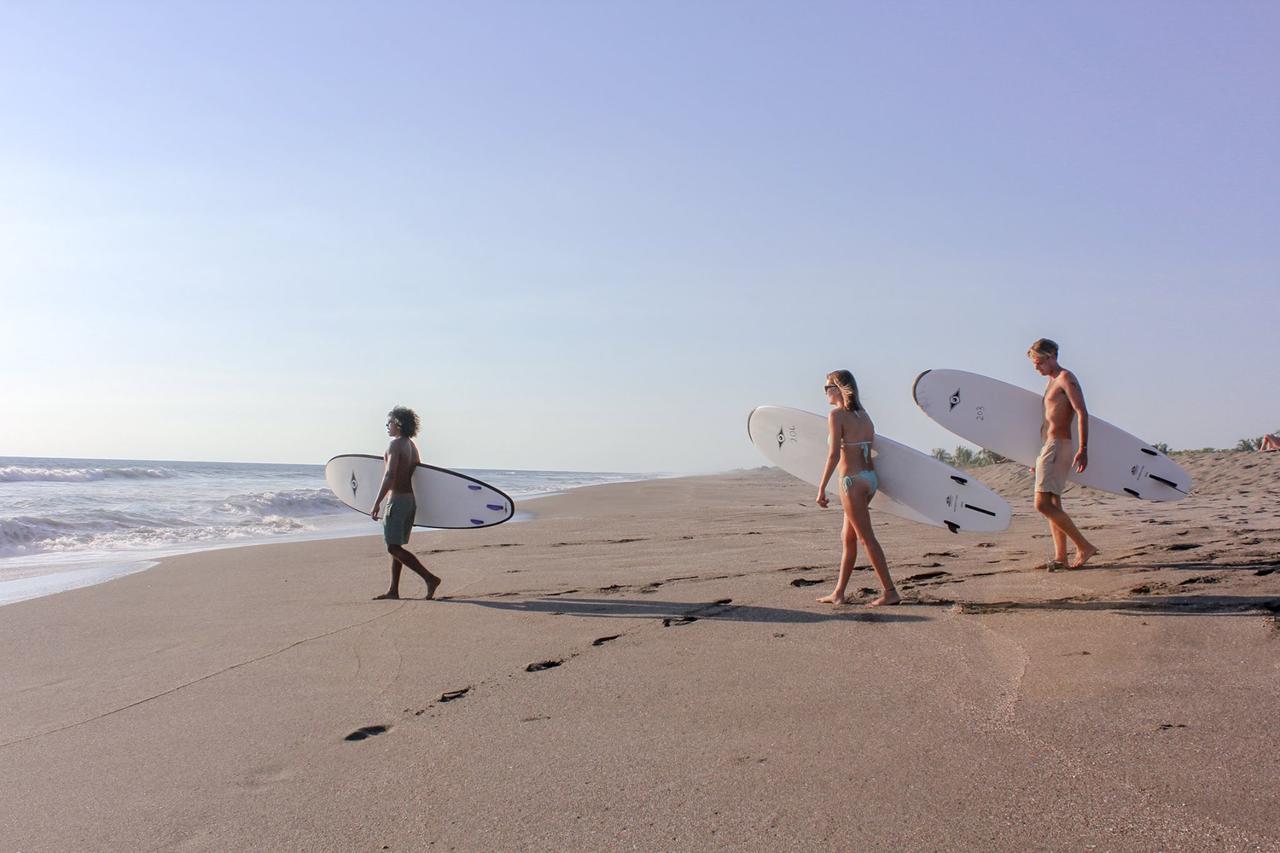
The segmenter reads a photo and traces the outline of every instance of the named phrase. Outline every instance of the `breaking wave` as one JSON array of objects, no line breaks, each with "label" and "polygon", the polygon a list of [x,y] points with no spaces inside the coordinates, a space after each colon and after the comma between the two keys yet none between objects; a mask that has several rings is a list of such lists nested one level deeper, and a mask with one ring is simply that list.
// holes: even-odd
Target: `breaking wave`
[{"label": "breaking wave", "polygon": [[146,479],[167,479],[180,476],[179,472],[169,468],[125,467],[113,468],[86,467],[78,468],[57,468],[14,466],[0,467],[0,482],[56,482],[79,483],[115,479],[139,480]]}]

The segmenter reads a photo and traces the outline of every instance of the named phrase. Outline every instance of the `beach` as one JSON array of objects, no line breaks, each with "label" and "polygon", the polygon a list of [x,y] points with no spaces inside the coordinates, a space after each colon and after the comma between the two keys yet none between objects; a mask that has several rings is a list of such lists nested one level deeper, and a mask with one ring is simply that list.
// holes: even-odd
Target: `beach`
[{"label": "beach", "polygon": [[[1047,573],[1048,531],[1031,506],[1032,473],[1011,463],[973,470],[1013,504],[1014,524],[1002,534],[958,535],[879,514],[873,517],[905,603],[893,608],[818,605],[838,567],[840,509],[816,509],[811,487],[774,469],[586,487],[524,504],[533,519],[483,530],[416,532],[409,546],[445,581],[435,602],[406,571],[399,601],[370,601],[386,588],[388,559],[378,536],[262,545],[170,557],[153,569],[0,609],[0,850],[841,849],[1173,849],[1280,850],[1280,760],[1274,745],[1280,711],[1280,454],[1218,452],[1178,455],[1197,485],[1181,503],[1147,503],[1071,487],[1063,504],[1103,553],[1083,570]],[[850,588],[868,601],[877,583],[862,554]]]}]

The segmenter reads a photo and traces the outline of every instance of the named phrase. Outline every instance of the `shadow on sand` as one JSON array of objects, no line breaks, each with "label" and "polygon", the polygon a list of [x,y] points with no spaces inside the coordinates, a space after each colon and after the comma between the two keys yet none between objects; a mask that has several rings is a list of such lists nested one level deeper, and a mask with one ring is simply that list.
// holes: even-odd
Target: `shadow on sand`
[{"label": "shadow on sand", "polygon": [[882,622],[928,622],[929,617],[904,611],[896,607],[870,608],[854,604],[815,611],[794,610],[750,605],[735,605],[728,598],[712,602],[674,602],[647,600],[601,599],[554,597],[519,601],[452,598],[441,600],[448,603],[464,604],[506,611],[587,617],[660,619],[670,626],[701,620],[794,624],[810,624],[835,621]]}]

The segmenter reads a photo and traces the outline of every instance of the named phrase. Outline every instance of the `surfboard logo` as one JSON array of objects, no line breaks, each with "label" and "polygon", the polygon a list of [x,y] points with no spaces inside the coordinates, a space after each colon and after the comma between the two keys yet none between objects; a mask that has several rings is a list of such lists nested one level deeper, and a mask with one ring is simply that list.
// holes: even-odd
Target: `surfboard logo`
[{"label": "surfboard logo", "polygon": [[785,444],[786,438],[784,428],[780,427],[777,435],[777,439],[779,450]]},{"label": "surfboard logo", "polygon": [[353,500],[355,498],[358,492],[358,481],[353,470],[351,477],[351,481],[350,481]]},{"label": "surfboard logo", "polygon": [[949,400],[950,406],[949,411],[953,410],[961,401],[961,396],[960,389],[958,389],[950,396]]}]

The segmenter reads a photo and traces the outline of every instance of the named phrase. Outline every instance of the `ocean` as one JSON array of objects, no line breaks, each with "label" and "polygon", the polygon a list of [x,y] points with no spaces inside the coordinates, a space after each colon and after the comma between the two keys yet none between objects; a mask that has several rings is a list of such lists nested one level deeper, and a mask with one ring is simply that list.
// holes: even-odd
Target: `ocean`
[{"label": "ocean", "polygon": [[[301,465],[0,457],[0,605],[92,584],[151,567],[160,558],[182,553],[251,544],[376,534],[378,524],[341,504],[324,483],[322,465]],[[661,475],[628,473],[459,469],[508,493],[519,504],[523,500],[583,486],[648,479]]]}]

